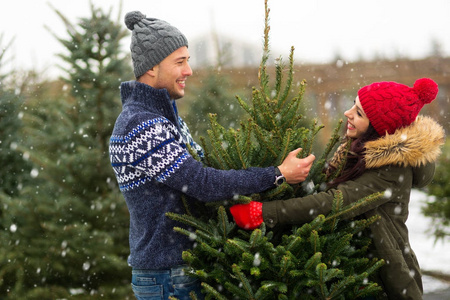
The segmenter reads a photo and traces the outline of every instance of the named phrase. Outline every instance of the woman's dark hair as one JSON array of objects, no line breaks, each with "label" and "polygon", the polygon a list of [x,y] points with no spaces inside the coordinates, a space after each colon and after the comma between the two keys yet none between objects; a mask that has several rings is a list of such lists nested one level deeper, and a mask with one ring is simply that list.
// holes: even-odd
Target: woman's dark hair
[{"label": "woman's dark hair", "polygon": [[[344,166],[340,175],[329,183],[329,187],[335,187],[341,183],[350,180],[354,179],[362,175],[366,169],[365,166],[365,157],[364,155],[366,142],[372,141],[378,139],[380,136],[371,124],[369,122],[369,126],[366,132],[360,137],[355,139],[351,141],[350,148],[346,156],[346,161]],[[349,138],[346,136],[343,143],[347,143]]]}]

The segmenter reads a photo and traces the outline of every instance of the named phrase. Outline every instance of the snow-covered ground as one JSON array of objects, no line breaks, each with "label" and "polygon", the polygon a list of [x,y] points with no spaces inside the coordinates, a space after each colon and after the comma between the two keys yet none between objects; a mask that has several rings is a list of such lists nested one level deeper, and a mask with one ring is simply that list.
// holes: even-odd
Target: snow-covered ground
[{"label": "snow-covered ground", "polygon": [[[415,252],[422,270],[440,272],[446,274],[450,274],[450,239],[448,239],[444,242],[440,240],[436,242],[434,237],[430,229],[431,219],[424,216],[421,212],[421,207],[424,206],[428,196],[424,193],[416,190],[413,190],[411,194],[411,198],[409,210],[410,212],[407,224],[410,235],[410,243],[412,248]],[[429,276],[423,276],[424,294],[450,288],[450,284],[439,280]]]}]

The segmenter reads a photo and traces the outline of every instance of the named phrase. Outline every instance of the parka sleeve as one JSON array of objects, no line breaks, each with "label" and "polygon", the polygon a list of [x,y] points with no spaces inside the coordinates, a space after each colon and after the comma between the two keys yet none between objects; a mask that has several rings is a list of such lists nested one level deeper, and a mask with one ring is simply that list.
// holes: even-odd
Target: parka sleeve
[{"label": "parka sleeve", "polygon": [[421,188],[429,184],[432,180],[434,176],[435,172],[435,163],[433,162],[428,163],[428,164],[414,168],[413,171],[413,187],[420,188]]},{"label": "parka sleeve", "polygon": [[338,189],[343,195],[344,205],[348,205],[374,193],[387,191],[385,195],[367,205],[360,207],[342,217],[345,218],[351,218],[364,213],[390,200],[392,195],[390,191],[395,189],[398,183],[398,178],[400,178],[404,172],[404,168],[398,167],[388,167],[376,169],[366,171],[363,175],[354,180],[340,184],[337,188],[300,198],[294,198],[286,200],[280,200],[263,203],[263,217],[264,221],[268,227],[273,227],[278,224],[301,224],[309,222],[321,214],[326,215],[331,212],[332,203]]}]

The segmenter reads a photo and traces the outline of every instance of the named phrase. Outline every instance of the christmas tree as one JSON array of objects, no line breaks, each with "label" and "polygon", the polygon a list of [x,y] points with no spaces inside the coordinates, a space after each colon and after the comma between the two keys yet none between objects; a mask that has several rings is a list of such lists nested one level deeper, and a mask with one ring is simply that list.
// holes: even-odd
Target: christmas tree
[{"label": "christmas tree", "polygon": [[[0,35],[0,45],[3,49],[0,55],[0,149],[0,163],[2,170],[0,177],[0,193],[8,195],[17,195],[22,187],[28,183],[31,166],[24,158],[23,155],[16,150],[18,145],[24,141],[21,132],[24,128],[23,119],[23,114],[17,113],[21,108],[24,102],[24,97],[23,93],[24,87],[21,83],[16,80],[16,72],[7,72],[3,70],[3,67],[8,64],[9,52],[13,40],[9,41],[6,45],[3,45],[3,34]],[[0,207],[0,220],[2,213]],[[28,76],[21,76],[22,79]]]},{"label": "christmas tree", "polygon": [[73,25],[56,9],[67,30],[67,38],[58,38],[67,51],[61,55],[67,66],[64,79],[56,82],[45,82],[27,87],[26,102],[10,115],[23,115],[24,127],[16,138],[17,145],[16,150],[32,165],[28,183],[17,193],[9,195],[0,193],[2,211],[1,219],[0,282],[0,299],[124,299],[131,294],[126,259],[128,252],[128,211],[114,180],[114,175],[109,163],[108,144],[114,121],[120,110],[119,85],[122,76],[131,77],[132,71],[125,55],[120,52],[120,41],[127,33],[120,21],[112,21],[110,14],[92,6],[91,16],[80,19],[79,23]]},{"label": "christmas tree", "polygon": [[[205,136],[209,128],[207,120],[207,115],[212,112],[217,114],[219,124],[228,124],[231,128],[237,123],[243,114],[242,110],[233,103],[229,103],[228,99],[233,96],[230,91],[230,85],[228,76],[224,74],[217,74],[215,68],[211,67],[206,70],[205,78],[201,83],[201,87],[194,88],[193,93],[197,96],[190,102],[189,109],[189,113],[184,119],[188,124],[192,124],[189,128],[193,136]],[[216,68],[221,69],[220,65]]]},{"label": "christmas tree", "polygon": [[423,209],[424,215],[432,218],[433,232],[437,239],[444,239],[450,236],[450,185],[447,183],[450,182],[450,140],[447,139],[446,143],[444,145],[442,153],[443,153],[439,158],[436,164],[436,172],[433,180],[427,187],[429,194],[433,196],[428,199],[427,204]]},{"label": "christmas tree", "polygon": [[[362,199],[349,207],[342,207],[342,196],[338,194],[334,202],[333,210],[329,216],[319,216],[309,224],[267,230],[264,224],[251,232],[239,229],[232,220],[226,208],[235,203],[247,203],[252,200],[265,201],[305,196],[321,190],[327,180],[322,172],[327,159],[338,140],[339,125],[322,154],[313,167],[307,180],[302,184],[293,186],[286,184],[264,193],[237,197],[205,207],[216,211],[217,218],[210,218],[211,214],[204,213],[202,217],[195,217],[188,213],[183,215],[168,213],[169,217],[188,225],[195,231],[178,226],[175,230],[192,238],[196,245],[183,253],[183,258],[193,270],[192,275],[200,278],[207,299],[300,299],[353,299],[375,294],[381,289],[368,278],[384,263],[374,258],[367,258],[366,253],[371,241],[363,233],[377,218],[348,221],[341,221],[341,217],[356,206],[363,205],[380,196],[375,195]],[[210,116],[211,128],[208,132],[208,141],[201,139],[205,152],[205,164],[218,169],[243,169],[254,166],[263,167],[280,164],[290,151],[299,147],[303,149],[301,156],[306,157],[311,151],[314,140],[321,128],[315,121],[309,128],[301,127],[299,110],[306,83],[301,81],[298,91],[294,97],[289,97],[293,88],[294,58],[294,48],[291,49],[285,78],[286,67],[281,58],[276,62],[274,87],[270,86],[266,64],[269,57],[269,11],[266,0],[265,7],[264,49],[258,75],[259,88],[253,88],[251,104],[238,97],[238,101],[249,117],[241,123],[239,129],[226,129],[218,123],[216,114]]]}]

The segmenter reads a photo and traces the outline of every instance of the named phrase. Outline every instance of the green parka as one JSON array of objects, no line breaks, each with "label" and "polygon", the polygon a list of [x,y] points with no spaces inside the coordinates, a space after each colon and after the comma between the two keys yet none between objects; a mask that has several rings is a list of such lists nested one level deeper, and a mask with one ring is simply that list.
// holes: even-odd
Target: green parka
[{"label": "green parka", "polygon": [[353,180],[340,184],[337,188],[305,197],[263,203],[263,219],[268,227],[273,227],[279,224],[303,224],[311,221],[320,214],[326,215],[330,212],[333,199],[337,189],[342,192],[345,206],[375,192],[384,192],[384,197],[349,214],[345,218],[360,216],[367,218],[377,214],[382,218],[371,227],[372,236],[375,249],[374,255],[385,260],[386,264],[380,269],[379,280],[385,292],[380,298],[395,299],[422,299],[423,292],[420,268],[415,255],[410,246],[406,224],[411,189],[423,187],[430,183],[434,175],[435,167],[434,163],[440,153],[440,147],[444,141],[444,131],[442,127],[430,118],[419,116],[416,121],[407,127],[399,129],[393,134],[384,136],[374,141],[366,143],[365,159],[366,163],[366,170],[364,174]]}]

